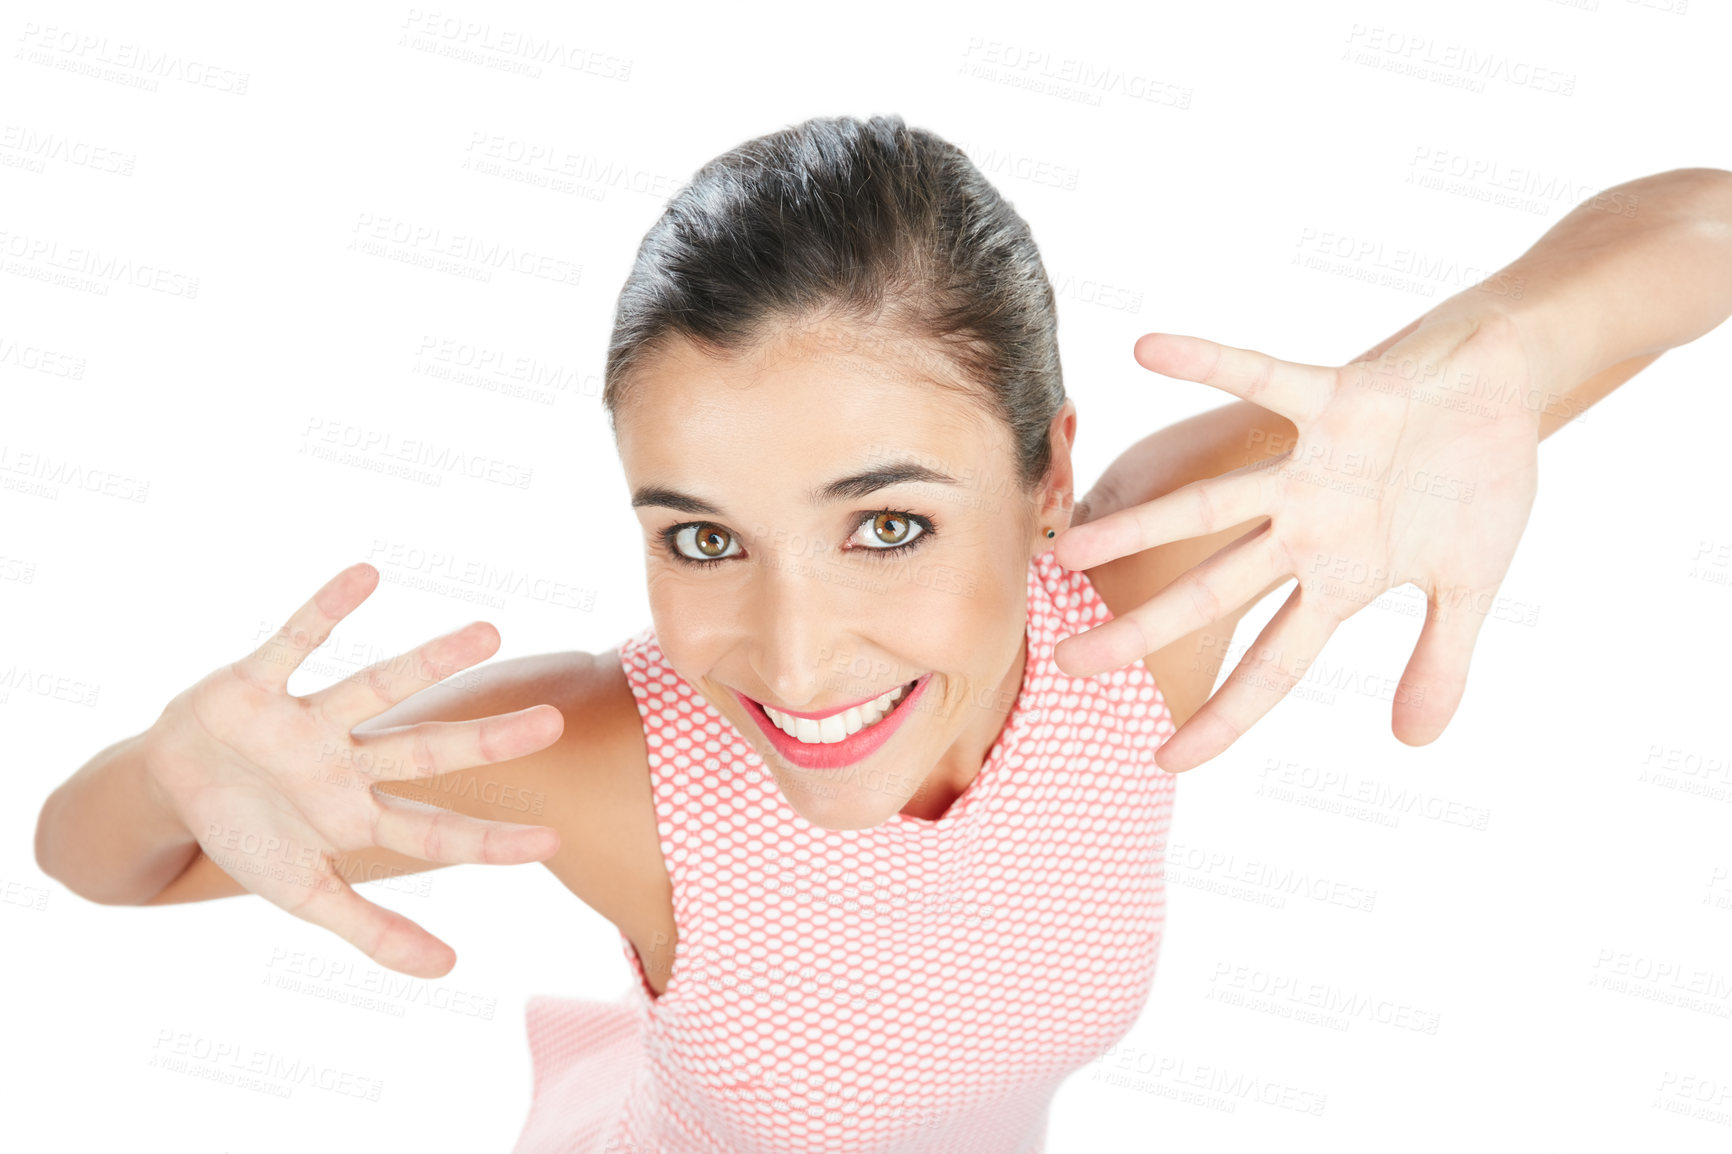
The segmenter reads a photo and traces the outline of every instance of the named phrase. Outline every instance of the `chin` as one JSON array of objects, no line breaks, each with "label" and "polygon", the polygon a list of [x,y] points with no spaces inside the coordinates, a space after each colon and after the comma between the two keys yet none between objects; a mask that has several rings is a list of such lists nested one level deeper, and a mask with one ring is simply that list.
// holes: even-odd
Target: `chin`
[{"label": "chin", "polygon": [[814,826],[837,831],[873,828],[887,822],[900,809],[901,799],[881,796],[862,797],[858,787],[841,781],[830,783],[821,778],[801,777],[784,770],[772,770],[777,786],[791,807],[803,818]]}]

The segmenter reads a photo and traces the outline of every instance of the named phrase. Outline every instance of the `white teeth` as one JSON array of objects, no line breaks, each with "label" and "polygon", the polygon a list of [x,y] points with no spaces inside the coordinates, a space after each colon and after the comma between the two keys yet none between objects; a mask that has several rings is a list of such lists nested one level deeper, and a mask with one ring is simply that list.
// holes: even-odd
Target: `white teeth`
[{"label": "white teeth", "polygon": [[862,706],[854,707],[821,720],[794,717],[763,705],[765,712],[778,727],[801,742],[809,744],[833,744],[881,720],[912,687],[913,681],[888,692]]}]

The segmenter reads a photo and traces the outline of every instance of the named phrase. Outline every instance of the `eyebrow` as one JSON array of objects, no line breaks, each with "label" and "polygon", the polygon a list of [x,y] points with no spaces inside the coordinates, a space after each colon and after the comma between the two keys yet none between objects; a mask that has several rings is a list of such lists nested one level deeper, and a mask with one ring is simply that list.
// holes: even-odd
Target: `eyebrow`
[{"label": "eyebrow", "polygon": [[[954,485],[961,483],[954,477],[911,461],[895,463],[839,478],[808,492],[807,499],[813,505],[862,497],[891,486],[919,482]],[[631,507],[660,506],[691,514],[722,515],[723,511],[709,502],[664,486],[648,485],[634,490]]]}]

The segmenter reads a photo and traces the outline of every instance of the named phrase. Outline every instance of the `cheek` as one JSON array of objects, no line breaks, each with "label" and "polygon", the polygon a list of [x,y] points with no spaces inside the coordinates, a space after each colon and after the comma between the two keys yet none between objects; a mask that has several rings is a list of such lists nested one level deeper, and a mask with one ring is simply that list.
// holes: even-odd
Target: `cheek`
[{"label": "cheek", "polygon": [[893,630],[883,636],[902,638],[902,646],[930,657],[927,668],[943,669],[967,666],[983,649],[989,652],[997,648],[993,640],[1010,628],[1024,607],[1024,589],[1017,589],[1013,600],[999,584],[986,581],[973,572],[934,565],[897,585],[885,599],[885,623]]},{"label": "cheek", "polygon": [[658,641],[670,663],[685,677],[701,676],[712,667],[734,639],[742,615],[738,597],[717,594],[714,590],[682,579],[676,574],[661,580],[652,579],[649,586],[649,606]]}]

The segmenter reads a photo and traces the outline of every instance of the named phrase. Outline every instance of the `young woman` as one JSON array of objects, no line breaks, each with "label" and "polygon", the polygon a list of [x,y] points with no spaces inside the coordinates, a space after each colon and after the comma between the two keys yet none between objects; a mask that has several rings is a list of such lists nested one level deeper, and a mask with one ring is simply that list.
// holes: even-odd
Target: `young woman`
[{"label": "young woman", "polygon": [[[1072,500],[1076,410],[1061,386],[1053,296],[1028,227],[955,147],[894,117],[819,119],[745,143],[701,168],[647,235],[620,298],[603,393],[642,530],[653,623],[605,654],[553,653],[496,663],[461,691],[437,683],[497,652],[498,632],[479,621],[304,698],[286,694],[288,675],[378,584],[365,563],[334,576],[267,643],[176,696],[147,731],[101,751],[43,804],[36,845],[43,870],[95,902],[162,905],[252,891],[347,940],[383,966],[431,979],[452,969],[454,951],[408,919],[367,902],[348,883],[447,864],[539,862],[616,926],[637,988],[619,1004],[545,997],[529,1006],[536,1095],[518,1150],[1039,1151],[1057,1085],[1131,1028],[1146,1000],[1163,936],[1161,856],[1177,772],[1219,753],[1288,689],[1337,623],[1392,585],[1418,582],[1434,608],[1396,700],[1397,735],[1429,742],[1456,707],[1485,592],[1500,583],[1533,499],[1536,443],[1665,349],[1695,338],[1732,313],[1732,173],[1683,169],[1623,186],[1641,205],[1633,219],[1582,206],[1483,290],[1462,292],[1346,367],[1298,366],[1184,337],[1143,337],[1141,363],[1246,398],[1166,429],[1127,451],[1080,504]],[[1259,596],[1295,577],[1299,586],[1219,693],[1208,696],[1234,625]],[[1473,502],[1444,498],[1437,479],[1478,487]],[[521,798],[541,796],[545,825],[524,825]],[[1473,408],[1438,402],[1480,380]]]}]

